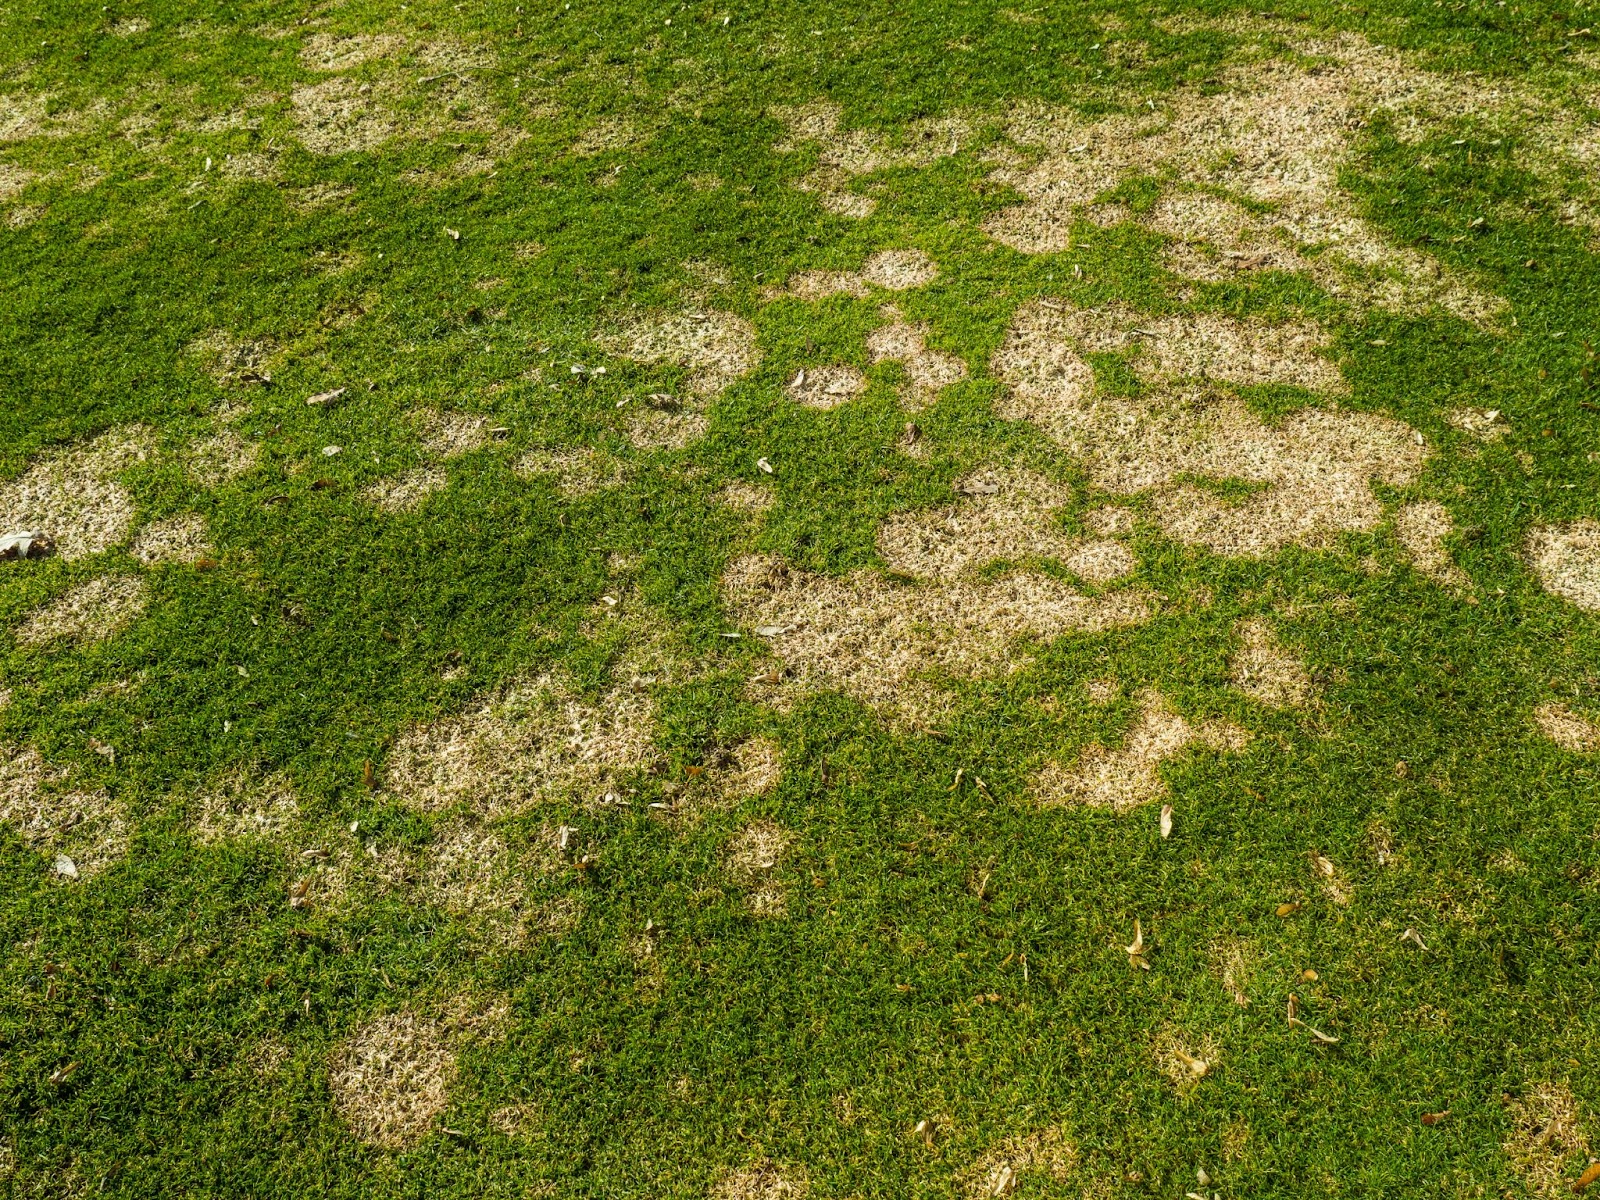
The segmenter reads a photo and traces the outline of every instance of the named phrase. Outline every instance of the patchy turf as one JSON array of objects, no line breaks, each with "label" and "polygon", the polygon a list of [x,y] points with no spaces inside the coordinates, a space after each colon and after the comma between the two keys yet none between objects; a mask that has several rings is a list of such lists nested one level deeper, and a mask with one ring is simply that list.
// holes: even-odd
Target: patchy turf
[{"label": "patchy turf", "polygon": [[1600,1177],[1600,907],[1600,15],[1584,3],[1309,4],[1291,14],[1222,5],[631,7],[605,3],[56,6],[32,0],[0,16],[0,536],[0,679],[0,1188],[14,1196],[1095,1197],[1566,1196]]}]

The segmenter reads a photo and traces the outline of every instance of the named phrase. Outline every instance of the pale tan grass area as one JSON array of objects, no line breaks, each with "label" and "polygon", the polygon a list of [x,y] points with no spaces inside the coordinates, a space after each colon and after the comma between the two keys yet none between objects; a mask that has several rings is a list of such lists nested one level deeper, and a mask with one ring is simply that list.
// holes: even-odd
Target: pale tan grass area
[{"label": "pale tan grass area", "polygon": [[774,918],[787,915],[787,894],[776,873],[794,840],[794,834],[775,822],[763,819],[750,823],[732,837],[725,848],[724,863],[730,879],[744,890],[746,907],[755,917]]},{"label": "pale tan grass area", "polygon": [[1221,1048],[1211,1036],[1196,1036],[1186,1032],[1169,1023],[1157,1031],[1152,1041],[1152,1059],[1159,1072],[1181,1093],[1191,1092],[1205,1076],[1215,1068],[1221,1055]]},{"label": "pale tan grass area", "polygon": [[0,483],[0,532],[41,531],[54,541],[57,555],[68,561],[99,553],[124,542],[134,527],[134,499],[118,480],[122,472],[154,456],[154,433],[138,426],[115,429],[91,441],[43,452],[20,477]]},{"label": "pale tan grass area", "polygon": [[607,454],[588,447],[533,449],[518,459],[513,469],[521,478],[547,477],[560,496],[569,499],[582,498],[620,485],[625,479],[624,464]]},{"label": "pale tan grass area", "polygon": [[1450,409],[1445,416],[1446,424],[1483,442],[1491,443],[1501,441],[1510,430],[1510,426],[1505,420],[1499,410],[1466,406]]},{"label": "pale tan grass area", "polygon": [[1154,601],[1140,592],[1088,597],[1058,579],[1029,572],[1014,573],[997,580],[956,580],[918,585],[894,583],[867,569],[839,578],[790,569],[780,560],[750,555],[730,562],[723,579],[723,595],[734,620],[765,638],[773,654],[785,664],[786,674],[773,686],[778,700],[818,690],[841,690],[867,704],[918,720],[918,708],[929,698],[917,683],[972,676],[1016,666],[1027,659],[1026,648],[1014,643],[1140,625],[1154,613]]},{"label": "pale tan grass area", "polygon": [[87,120],[83,113],[72,110],[63,110],[53,114],[49,110],[52,97],[47,94],[12,94],[0,95],[0,143],[23,142],[39,138],[53,138],[66,136],[79,130]]},{"label": "pale tan grass area", "polygon": [[876,328],[868,335],[867,348],[871,362],[898,361],[904,366],[905,384],[901,392],[902,406],[909,411],[918,411],[932,403],[942,389],[966,377],[966,364],[961,358],[928,347],[926,341],[929,330],[926,326],[896,322]]},{"label": "pale tan grass area", "polygon": [[285,843],[299,820],[300,805],[292,784],[286,776],[278,774],[263,775],[240,769],[223,777],[198,794],[191,808],[191,825],[196,841],[203,845],[212,845],[231,840],[257,838],[274,843]]},{"label": "pale tan grass area", "polygon": [[816,167],[795,184],[802,191],[814,193],[823,209],[843,217],[864,218],[876,210],[876,200],[849,190],[853,178],[891,167],[924,166],[957,153],[972,136],[970,124],[962,117],[952,116],[912,122],[897,140],[869,131],[844,129],[841,108],[823,99],[800,105],[773,107],[769,112],[787,127],[788,136],[773,147],[776,152],[789,154],[808,144],[817,144]]},{"label": "pale tan grass area", "polygon": [[1249,743],[1250,733],[1223,721],[1208,721],[1196,726],[1175,711],[1159,692],[1148,688],[1139,693],[1140,712],[1118,748],[1112,749],[1096,743],[1086,748],[1070,768],[1052,760],[1034,775],[1032,792],[1035,802],[1044,806],[1079,805],[1111,809],[1120,815],[1165,796],[1168,790],[1159,767],[1195,746],[1222,752],[1239,752]]},{"label": "pale tan grass area", "polygon": [[481,697],[460,714],[403,729],[390,753],[385,779],[387,786],[405,805],[433,812],[459,803],[486,817],[523,810],[544,800],[574,794],[593,799],[613,786],[617,779],[654,761],[655,706],[648,695],[625,684],[590,699],[555,677],[549,675],[512,683]]},{"label": "pale tan grass area", "polygon": [[1600,750],[1600,722],[1575,712],[1565,704],[1551,701],[1540,705],[1534,711],[1535,723],[1541,733],[1561,749],[1576,753],[1590,753]]},{"label": "pale tan grass area", "polygon": [[38,178],[38,173],[14,164],[0,162],[0,202],[9,202],[21,194],[34,179]]},{"label": "pale tan grass area", "polygon": [[380,479],[362,490],[361,496],[381,511],[392,514],[416,511],[430,496],[448,487],[449,477],[445,471],[436,467],[418,467]]},{"label": "pale tan grass area", "polygon": [[690,372],[689,390],[697,396],[711,397],[755,369],[761,358],[755,327],[742,317],[729,313],[710,310],[636,318],[601,340],[608,349],[620,356],[646,363],[675,365]]},{"label": "pale tan grass area", "polygon": [[896,514],[883,522],[876,538],[877,549],[892,570],[932,580],[953,580],[993,561],[1019,561],[1036,557],[1065,559],[1079,549],[1079,541],[1062,530],[1055,516],[1071,502],[1071,489],[1026,469],[984,469],[957,484],[956,491],[965,494],[959,502],[940,509]]},{"label": "pale tan grass area", "polygon": [[208,438],[200,439],[190,446],[187,452],[188,473],[194,481],[204,487],[215,488],[239,478],[253,470],[258,462],[260,451],[259,444],[247,440],[229,428]]},{"label": "pale tan grass area", "polygon": [[735,512],[751,514],[762,514],[770,510],[777,501],[772,488],[735,480],[722,489],[717,495],[717,500],[722,506]]},{"label": "pale tan grass area", "polygon": [[337,76],[323,82],[296,87],[291,94],[292,111],[297,134],[302,145],[312,154],[323,156],[373,151],[402,131],[398,117],[378,102],[373,85]]},{"label": "pale tan grass area", "polygon": [[1239,646],[1229,659],[1230,680],[1235,688],[1268,707],[1304,709],[1311,703],[1315,692],[1312,681],[1303,663],[1279,641],[1272,623],[1262,617],[1241,621],[1234,630]]},{"label": "pale tan grass area", "polygon": [[123,856],[128,846],[128,829],[123,809],[104,791],[71,787],[72,769],[52,766],[33,747],[0,747],[0,822],[12,829],[31,849],[52,861],[52,870],[58,878],[87,878]]},{"label": "pale tan grass area", "polygon": [[1030,1183],[1042,1184],[1045,1190],[1039,1194],[1057,1194],[1050,1186],[1068,1183],[1079,1168],[1079,1150],[1060,1127],[1051,1126],[1028,1134],[1010,1137],[988,1149],[961,1174],[964,1195],[974,1200],[1009,1196]]},{"label": "pale tan grass area", "polygon": [[786,385],[786,393],[801,406],[822,410],[832,409],[846,402],[865,390],[867,383],[866,375],[855,367],[847,365],[825,365],[802,369]]},{"label": "pale tan grass area", "polygon": [[1515,1172],[1532,1195],[1546,1200],[1573,1195],[1572,1182],[1590,1155],[1591,1147],[1585,1128],[1587,1123],[1569,1086],[1564,1082],[1531,1085],[1508,1109],[1510,1131],[1502,1146]]},{"label": "pale tan grass area", "polygon": [[797,1169],[783,1169],[770,1162],[761,1162],[745,1169],[728,1172],[710,1191],[710,1200],[801,1200],[809,1193],[809,1182],[805,1172]]},{"label": "pale tan grass area", "polygon": [[406,418],[416,427],[418,437],[425,451],[441,458],[457,457],[488,445],[491,439],[489,418],[479,414],[429,408],[424,408],[411,411]]},{"label": "pale tan grass area", "polygon": [[901,291],[924,287],[938,276],[938,266],[922,251],[913,249],[880,251],[868,257],[859,272],[811,270],[800,272],[790,278],[786,287],[769,292],[764,298],[771,299],[787,296],[813,301],[836,295],[864,298],[870,296],[874,287],[892,291]]},{"label": "pale tan grass area", "polygon": [[[1170,537],[1226,555],[1264,555],[1291,544],[1323,547],[1340,531],[1371,531],[1385,516],[1371,481],[1404,488],[1415,480],[1431,451],[1413,429],[1389,417],[1308,407],[1271,426],[1236,398],[1207,386],[1178,385],[1183,372],[1239,383],[1287,382],[1308,386],[1330,385],[1337,370],[1314,352],[1325,336],[1311,326],[1280,328],[1246,326],[1220,318],[1167,318],[1138,343],[1156,347],[1130,360],[1157,385],[1136,399],[1102,395],[1079,351],[1126,347],[1133,315],[1121,312],[1093,314],[1039,304],[1021,308],[992,366],[1009,388],[997,407],[1001,417],[1031,421],[1086,466],[1094,484],[1111,493],[1154,492],[1154,514]],[[1187,481],[1196,479],[1237,480],[1259,486],[1246,499],[1230,502]]]},{"label": "pale tan grass area", "polygon": [[88,644],[106,640],[124,631],[144,612],[148,602],[148,586],[143,578],[131,575],[107,575],[77,585],[55,600],[33,611],[16,629],[18,644],[29,646],[44,646],[59,641]]},{"label": "pale tan grass area", "polygon": [[360,34],[342,35],[325,32],[317,32],[308,37],[302,46],[299,56],[302,63],[311,69],[321,71],[342,71],[376,60],[392,57],[406,48],[405,38],[392,34]]},{"label": "pale tan grass area", "polygon": [[218,386],[227,387],[270,381],[270,369],[279,353],[279,347],[267,338],[239,338],[219,328],[204,335],[186,347],[185,351]]},{"label": "pale tan grass area", "polygon": [[1567,523],[1535,526],[1528,533],[1525,546],[1525,556],[1545,590],[1589,611],[1600,611],[1600,521],[1587,518]]},{"label": "pale tan grass area", "polygon": [[147,525],[138,532],[130,546],[130,551],[143,565],[176,564],[191,565],[216,553],[211,543],[205,519],[197,514],[189,513]]},{"label": "pale tan grass area", "polygon": [[1409,503],[1395,513],[1395,536],[1413,565],[1419,572],[1443,586],[1459,591],[1470,590],[1471,580],[1454,562],[1444,541],[1453,531],[1453,520],[1448,510],[1439,502],[1426,500]]}]

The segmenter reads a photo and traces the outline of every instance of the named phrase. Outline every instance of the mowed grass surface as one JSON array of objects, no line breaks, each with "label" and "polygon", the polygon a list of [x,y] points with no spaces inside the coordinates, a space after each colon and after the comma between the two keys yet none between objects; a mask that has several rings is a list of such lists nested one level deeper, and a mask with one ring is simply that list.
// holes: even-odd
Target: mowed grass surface
[{"label": "mowed grass surface", "polygon": [[[568,4],[9,6],[0,21],[0,180],[13,180],[0,238],[0,449],[7,476],[111,429],[148,426],[151,452],[117,473],[138,526],[199,513],[211,545],[202,562],[143,566],[126,550],[0,564],[0,624],[8,631],[80,583],[117,571],[145,579],[144,613],[102,642],[0,640],[4,735],[125,815],[127,844],[102,871],[63,879],[47,843],[0,831],[0,1183],[15,1195],[921,1197],[1015,1195],[1313,1197],[1567,1194],[1599,1143],[1600,759],[1553,745],[1532,714],[1551,700],[1600,716],[1600,617],[1542,589],[1523,555],[1529,528],[1600,515],[1600,302],[1589,162],[1468,110],[1412,134],[1381,114],[1358,131],[1339,178],[1372,226],[1508,303],[1494,322],[1354,306],[1301,273],[1269,272],[1185,285],[1162,267],[1162,238],[1137,225],[1158,184],[1125,183],[1126,222],[1075,225],[1072,251],[1026,255],[985,235],[983,221],[1022,198],[990,178],[1010,106],[1037,101],[1095,116],[1144,113],[1181,86],[1205,95],[1245,46],[1353,30],[1452,77],[1525,87],[1590,125],[1600,89],[1593,10],[1567,4],[1309,4],[1291,14],[1131,6]],[[1210,555],[1143,521],[1128,539],[1158,612],[1136,627],[1022,643],[1000,669],[949,679],[949,708],[920,725],[828,688],[778,706],[746,685],[776,665],[727,607],[719,581],[735,556],[762,553],[823,576],[884,568],[877,533],[891,515],[944,506],[975,468],[1020,463],[1072,488],[1066,530],[1108,499],[1036,426],[996,415],[1006,387],[988,367],[1021,304],[1038,298],[1324,326],[1357,410],[1401,419],[1433,448],[1417,480],[1378,499],[1443,502],[1465,587],[1445,587],[1410,566],[1388,523],[1257,558]],[[647,762],[482,819],[508,851],[528,929],[506,938],[424,879],[471,801],[411,804],[385,774],[406,732],[550,672],[591,706],[636,686],[655,704]],[[390,1013],[439,1017],[462,999],[497,1016],[457,1020],[441,1111],[398,1145],[364,1140],[332,1081],[353,1037]],[[749,320],[762,360],[705,403],[706,430],[680,449],[641,449],[626,434],[649,395],[688,395],[690,369],[629,359],[611,338],[640,314],[714,309]],[[1034,802],[1040,763],[1122,743],[1152,688],[1192,721],[1228,721],[1253,735],[1240,753],[1196,749],[1159,767],[1167,795],[1128,813]],[[826,99],[893,147],[919,119],[966,118],[958,151],[848,180],[877,210],[851,219],[796,186],[827,146],[782,151],[777,107]],[[1262,706],[1229,683],[1239,621],[1269,614],[1316,691],[1303,709]],[[919,247],[940,269],[926,288],[812,302],[763,296],[799,270],[856,270],[878,249]],[[914,415],[896,398],[908,371],[867,351],[890,301],[969,372]],[[336,78],[382,106],[360,149],[313,153],[299,94]],[[270,835],[205,836],[205,796],[267,778],[294,794],[300,815]],[[587,448],[620,465],[620,483],[579,495],[515,466],[530,451]],[[729,749],[762,735],[781,749],[775,787],[698,803]],[[782,911],[762,916],[729,847],[762,820],[791,837],[768,876]],[[866,392],[829,412],[796,406],[785,382],[823,362],[865,370]],[[498,431],[464,454],[430,451],[418,411],[470,412]],[[194,445],[229,431],[256,449],[252,467],[211,485],[191,470]],[[411,511],[382,513],[363,489],[417,467],[449,479]],[[294,892],[323,847],[355,856],[344,893]],[[392,36],[366,61],[318,70],[315,37]],[[1327,401],[1298,388],[1243,389],[1252,410],[1276,420]],[[226,378],[209,343],[262,343],[261,379]],[[1460,405],[1500,411],[1503,437],[1483,444],[1445,421]],[[1100,387],[1137,395],[1143,384],[1115,354],[1093,357]],[[768,490],[765,515],[721,502],[735,484]],[[358,865],[409,862],[379,886]]]}]

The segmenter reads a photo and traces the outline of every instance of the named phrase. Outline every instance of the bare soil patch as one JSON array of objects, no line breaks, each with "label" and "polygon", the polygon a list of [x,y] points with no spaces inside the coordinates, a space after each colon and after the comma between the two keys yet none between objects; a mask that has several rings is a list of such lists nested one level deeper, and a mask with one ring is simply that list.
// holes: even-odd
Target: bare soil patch
[{"label": "bare soil patch", "polygon": [[1536,526],[1530,530],[1526,540],[1525,553],[1530,565],[1546,590],[1589,611],[1600,611],[1600,521],[1588,518],[1562,524]]},{"label": "bare soil patch", "polygon": [[102,552],[126,541],[134,522],[134,500],[117,479],[123,471],[153,456],[154,434],[142,427],[126,427],[111,431],[91,441],[44,452],[20,477],[0,483],[0,522],[5,532],[34,531],[45,533],[55,542],[57,555],[69,561]]},{"label": "bare soil patch", "polygon": [[1211,720],[1196,727],[1174,710],[1160,693],[1147,688],[1139,694],[1141,712],[1118,749],[1110,749],[1097,743],[1085,749],[1070,769],[1052,761],[1035,775],[1033,793],[1038,804],[1049,806],[1075,804],[1112,809],[1120,815],[1167,795],[1167,786],[1160,774],[1161,765],[1194,745],[1222,752],[1237,752],[1249,742],[1249,733],[1225,722]]},{"label": "bare soil patch", "polygon": [[16,631],[17,642],[27,646],[43,646],[62,640],[85,644],[106,640],[120,633],[142,614],[148,602],[148,586],[141,577],[130,575],[106,575],[76,586],[54,601],[36,610],[25,619]]}]

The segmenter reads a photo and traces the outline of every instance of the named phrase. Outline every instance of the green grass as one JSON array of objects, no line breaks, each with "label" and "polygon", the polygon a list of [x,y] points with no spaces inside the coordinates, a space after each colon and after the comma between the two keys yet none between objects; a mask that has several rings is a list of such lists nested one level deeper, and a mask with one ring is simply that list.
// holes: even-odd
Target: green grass
[{"label": "green grass", "polygon": [[[1600,275],[1593,230],[1562,220],[1562,204],[1592,195],[1596,169],[1516,153],[1541,135],[1461,114],[1415,141],[1381,116],[1363,129],[1341,180],[1389,241],[1427,252],[1510,305],[1499,327],[1347,306],[1302,275],[1257,274],[1176,293],[1153,233],[1079,223],[1071,254],[1026,256],[988,239],[981,222],[1020,197],[988,180],[1006,106],[1019,100],[1131,113],[1175,88],[1214,89],[1241,36],[1164,30],[1159,5],[1040,6],[1031,25],[985,5],[325,4],[72,6],[21,0],[0,13],[0,95],[90,115],[57,136],[0,142],[0,162],[36,172],[0,233],[0,470],[15,477],[44,450],[136,422],[154,428],[161,452],[122,476],[142,523],[193,511],[207,520],[217,565],[150,569],[147,614],[103,644],[30,647],[0,633],[1,734],[117,799],[133,824],[129,851],[98,875],[69,884],[13,829],[0,841],[0,1185],[13,1195],[705,1197],[728,1173],[770,1160],[818,1197],[971,1195],[973,1164],[1006,1140],[1057,1127],[1077,1150],[1070,1179],[1024,1171],[1019,1196],[1183,1196],[1203,1166],[1223,1197],[1534,1195],[1507,1151],[1521,1097],[1564,1084],[1600,1154],[1600,759],[1557,750],[1529,717],[1552,697],[1600,714],[1600,618],[1543,591],[1521,557],[1529,526],[1600,515]],[[1138,582],[1167,601],[1143,626],[1042,644],[1018,671],[956,681],[953,715],[921,733],[834,692],[777,711],[746,697],[760,639],[734,639],[718,581],[732,556],[759,551],[825,575],[883,566],[874,538],[888,515],[950,503],[952,484],[983,463],[1019,462],[1075,486],[1069,528],[1098,503],[1086,473],[1030,425],[995,416],[1003,385],[986,369],[1019,305],[1038,297],[1326,324],[1355,408],[1405,420],[1438,449],[1407,497],[1442,500],[1474,603],[1414,572],[1387,527],[1256,560],[1216,558],[1140,526]],[[598,697],[630,646],[596,611],[618,588],[692,671],[656,685],[658,766],[630,775],[631,808],[574,794],[498,822],[513,848],[571,823],[598,857],[593,870],[527,874],[528,905],[581,901],[576,929],[492,949],[475,924],[406,890],[293,909],[300,843],[197,839],[198,796],[238,772],[286,776],[313,842],[359,822],[363,842],[422,855],[447,820],[366,785],[402,734],[512,680],[558,669]],[[460,177],[450,164],[491,135],[471,127],[320,158],[300,147],[288,94],[322,78],[298,54],[319,30],[487,45],[493,64],[468,73],[499,123],[527,134],[485,174]],[[1354,30],[1440,70],[1527,85],[1594,121],[1596,10],[1571,4],[1312,3],[1265,16],[1307,33]],[[364,1022],[469,992],[509,1001],[505,1034],[465,1047],[446,1111],[427,1138],[396,1152],[358,1141],[330,1095],[329,1062]],[[629,313],[704,305],[751,319],[764,359],[710,405],[708,434],[683,451],[639,451],[623,435],[624,403],[684,388],[685,371],[610,354],[599,339]],[[1163,767],[1178,826],[1160,840],[1156,804],[1126,815],[1029,803],[1034,768],[1122,738],[1150,686],[1193,721],[1221,717],[1255,734],[1243,754],[1192,753]],[[893,301],[972,373],[918,415],[928,457],[901,454],[900,368],[867,361],[879,300],[762,301],[762,289],[801,269],[852,269],[884,246],[924,248],[940,278]],[[880,204],[865,221],[832,216],[796,187],[818,150],[782,154],[772,107],[822,98],[892,141],[915,119],[967,113],[978,131],[956,156],[856,179]],[[508,436],[446,464],[451,483],[413,513],[378,517],[360,490],[427,457],[406,414],[427,406],[484,414]],[[1235,623],[1273,611],[1322,695],[1314,714],[1270,711],[1228,686]],[[781,743],[785,770],[773,793],[684,820],[654,811],[720,749],[762,732]],[[728,839],[761,816],[792,830],[784,919],[755,919],[723,863]],[[75,584],[136,562],[119,548],[90,559],[0,563],[0,624],[7,630]],[[576,500],[509,468],[527,449],[589,445],[629,466],[622,485]],[[181,458],[226,400],[250,405],[232,427],[261,449],[256,469],[213,489],[194,484]],[[189,347],[213,329],[277,344],[270,386],[220,387]],[[783,383],[819,361],[869,369],[867,393],[828,413],[796,407]],[[440,121],[434,67],[355,66],[409,122]],[[1179,1090],[1156,1069],[1152,1049],[1172,1029],[1220,1050],[1205,1079]],[[1443,419],[1461,403],[1502,411],[1508,436],[1480,448]],[[1248,1008],[1216,979],[1218,945],[1251,948]],[[580,157],[573,145],[602,118],[632,121],[638,142]],[[714,500],[731,481],[772,487],[774,509],[751,519]],[[1244,399],[1273,420],[1322,400],[1267,386]],[[1101,388],[1132,395],[1142,382],[1118,354],[1093,358]],[[224,180],[226,155],[272,155],[276,180]],[[1316,881],[1315,854],[1337,862],[1355,897],[1336,905]],[[514,1102],[537,1110],[521,1135],[497,1133],[490,1114]],[[1112,197],[1143,213],[1162,184],[1139,177]],[[196,127],[261,95],[251,127]],[[293,198],[322,183],[351,193],[307,212]],[[1285,1023],[1289,993],[1334,1046]],[[1122,698],[1091,706],[1083,681],[1117,678]],[[1137,918],[1151,947],[1143,972],[1124,953]],[[629,950],[654,921],[654,966]],[[344,385],[339,404],[310,408],[304,396]],[[715,263],[727,282],[707,285],[687,262]]]}]

